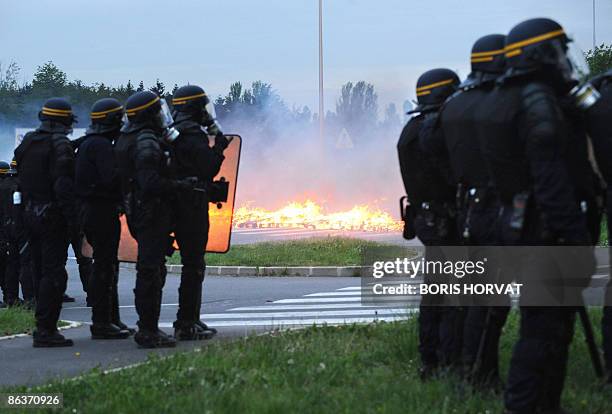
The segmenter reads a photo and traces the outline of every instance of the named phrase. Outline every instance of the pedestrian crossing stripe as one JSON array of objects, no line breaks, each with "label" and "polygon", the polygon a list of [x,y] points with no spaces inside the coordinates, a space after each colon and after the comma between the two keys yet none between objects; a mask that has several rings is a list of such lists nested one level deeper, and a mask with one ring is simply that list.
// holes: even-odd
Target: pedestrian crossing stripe
[{"label": "pedestrian crossing stripe", "polygon": [[[377,298],[378,302],[369,304],[361,301],[374,296],[362,296],[362,292],[369,292],[361,286],[350,286],[327,292],[319,292],[307,294],[299,298],[280,299],[264,305],[239,307],[230,309],[221,313],[203,314],[199,317],[211,327],[273,327],[278,328],[295,326],[361,324],[383,321],[388,322],[404,320],[410,317],[419,310],[416,306],[410,307],[407,301],[396,298]],[[166,328],[172,327],[171,323],[161,323],[159,327]],[[418,303],[420,297],[411,298]]]}]

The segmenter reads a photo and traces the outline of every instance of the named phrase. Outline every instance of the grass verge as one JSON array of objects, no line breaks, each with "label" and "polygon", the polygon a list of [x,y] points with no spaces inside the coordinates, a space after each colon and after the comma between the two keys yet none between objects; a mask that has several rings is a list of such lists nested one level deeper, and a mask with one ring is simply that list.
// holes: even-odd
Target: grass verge
[{"label": "grass verge", "polygon": [[[44,393],[63,393],[64,412],[104,413],[109,412],[135,413],[148,412],[179,413],[205,412],[216,413],[274,413],[297,412],[322,413],[497,413],[502,411],[501,397],[490,394],[477,393],[451,375],[424,383],[418,379],[417,327],[416,318],[405,322],[355,326],[314,328],[271,336],[255,337],[230,343],[212,343],[198,352],[178,353],[166,359],[151,359],[149,363],[139,367],[109,374],[96,371],[78,380],[44,386]],[[596,384],[581,331],[577,331],[571,350],[567,381],[564,394],[564,404],[570,411],[585,414],[609,413],[610,396]],[[515,311],[509,319],[501,344],[502,370],[507,370],[512,346],[516,339],[517,316]],[[0,390],[0,392],[39,392],[43,390],[22,387]],[[592,313],[592,319],[598,333],[601,311]]]},{"label": "grass verge", "polygon": [[[315,238],[278,242],[264,242],[245,245],[233,245],[227,254],[206,254],[206,264],[213,266],[329,266],[349,266],[362,264],[365,249],[387,247],[391,249],[404,249],[401,247],[388,245],[380,243],[352,238],[335,237]],[[168,260],[168,264],[180,264],[180,254],[176,251],[173,256]]]},{"label": "grass verge", "polygon": [[[0,309],[0,336],[6,336],[25,333],[30,335],[35,327],[35,320],[34,313],[32,310],[19,306],[9,307],[11,308]],[[60,327],[68,325],[65,321],[59,321],[58,326]]]},{"label": "grass verge", "polygon": [[22,307],[17,306],[9,308],[0,309],[0,336],[4,336],[25,333],[31,333],[31,332],[35,326],[35,321],[34,314],[32,311]]}]

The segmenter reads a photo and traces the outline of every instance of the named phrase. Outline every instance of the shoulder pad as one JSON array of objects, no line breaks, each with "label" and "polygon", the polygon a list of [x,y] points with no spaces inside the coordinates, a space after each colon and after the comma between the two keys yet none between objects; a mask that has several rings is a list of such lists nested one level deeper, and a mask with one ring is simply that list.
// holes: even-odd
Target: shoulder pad
[{"label": "shoulder pad", "polygon": [[543,99],[549,99],[556,100],[556,95],[553,88],[543,83],[537,82],[531,82],[524,85],[521,89],[521,95],[522,101],[528,105],[536,100]]}]

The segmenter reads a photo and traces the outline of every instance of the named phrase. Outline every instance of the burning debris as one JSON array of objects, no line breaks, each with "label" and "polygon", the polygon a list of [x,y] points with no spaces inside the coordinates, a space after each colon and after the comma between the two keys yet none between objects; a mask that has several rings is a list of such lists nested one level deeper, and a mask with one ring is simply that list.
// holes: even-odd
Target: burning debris
[{"label": "burning debris", "polygon": [[310,199],[302,203],[298,202],[292,202],[277,210],[273,211],[260,208],[254,208],[243,206],[237,209],[234,214],[233,224],[234,228],[301,228],[313,230],[330,230],[388,232],[401,231],[401,222],[397,221],[387,212],[364,205],[358,205],[347,211],[335,212],[326,212],[323,207]]}]

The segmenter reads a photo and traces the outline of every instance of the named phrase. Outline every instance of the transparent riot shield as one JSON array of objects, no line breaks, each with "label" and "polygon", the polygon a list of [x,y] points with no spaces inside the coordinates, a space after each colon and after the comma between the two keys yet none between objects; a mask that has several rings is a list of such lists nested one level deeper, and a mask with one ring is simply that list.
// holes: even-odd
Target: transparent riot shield
[{"label": "transparent riot shield", "polygon": [[[207,246],[202,246],[202,250],[211,253],[226,253],[230,247],[234,205],[242,140],[239,135],[225,135],[230,141],[229,145],[224,152],[225,158],[219,173],[215,178],[214,190],[209,197],[213,199],[219,200],[209,203],[210,228]],[[125,216],[121,216],[121,237],[118,255],[119,261],[126,262],[136,262],[137,256],[137,243],[130,234]],[[211,138],[211,144],[215,139]],[[175,242],[174,247],[178,248]]]}]

